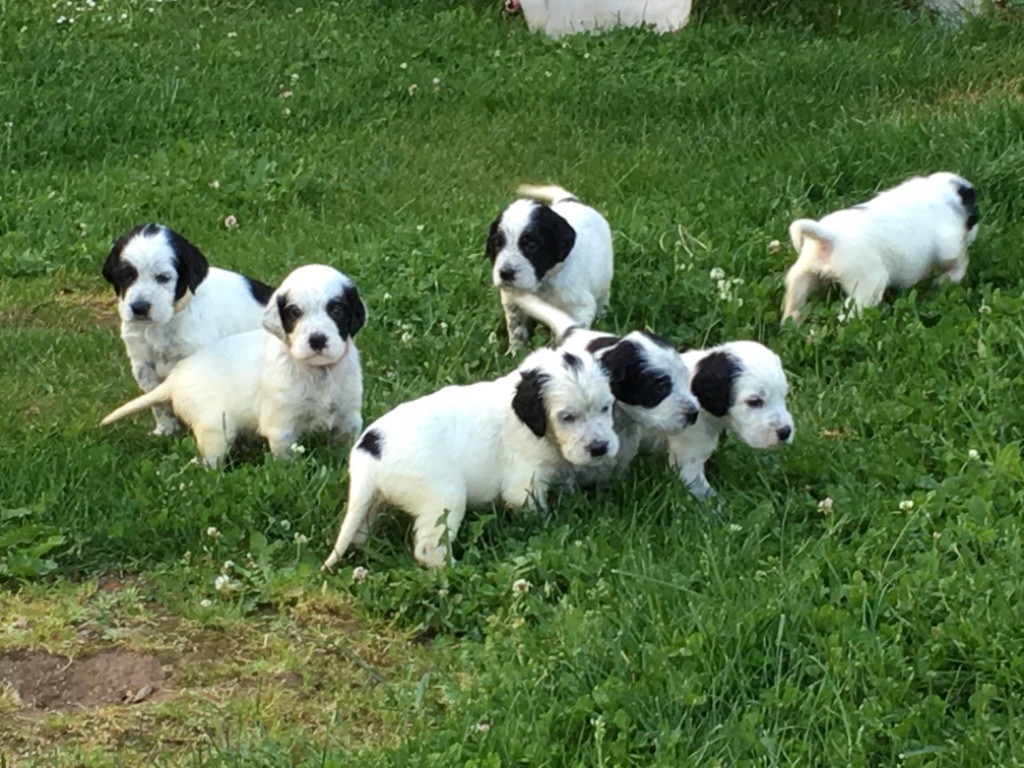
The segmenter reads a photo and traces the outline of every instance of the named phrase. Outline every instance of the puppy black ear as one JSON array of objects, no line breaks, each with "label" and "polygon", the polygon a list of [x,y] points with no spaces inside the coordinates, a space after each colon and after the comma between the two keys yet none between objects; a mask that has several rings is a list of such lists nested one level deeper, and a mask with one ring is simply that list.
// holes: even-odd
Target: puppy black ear
[{"label": "puppy black ear", "polygon": [[549,379],[548,375],[537,369],[532,369],[522,373],[512,401],[512,408],[516,415],[537,437],[541,438],[546,434],[547,420],[543,390]]},{"label": "puppy black ear", "polygon": [[576,233],[572,226],[561,216],[546,205],[539,205],[536,210],[536,221],[547,242],[548,247],[553,258],[554,262],[563,262],[575,244]]},{"label": "puppy black ear", "polygon": [[965,183],[956,185],[956,189],[965,213],[966,219],[966,227],[969,231],[980,221],[980,217],[976,201],[976,193],[974,187],[969,184]]},{"label": "puppy black ear", "polygon": [[722,417],[726,415],[734,400],[733,383],[739,372],[739,363],[733,356],[723,350],[710,353],[697,363],[691,382],[691,390],[703,409],[718,417]]},{"label": "puppy black ear", "polygon": [[187,291],[194,292],[207,275],[209,268],[207,260],[198,248],[182,236],[172,230],[168,229],[168,241],[175,254],[175,264],[178,275],[178,279],[175,291],[175,301],[181,299]]},{"label": "puppy black ear", "polygon": [[351,338],[364,326],[366,319],[366,309],[354,285],[350,284],[344,288],[342,294],[328,303],[328,311],[334,320],[342,338]]},{"label": "puppy black ear", "polygon": [[491,222],[485,248],[485,254],[490,260],[493,263],[501,249],[504,247],[506,242],[504,234],[500,231],[500,217]]},{"label": "puppy black ear", "polygon": [[599,362],[609,375],[610,387],[615,398],[626,404],[646,408],[654,408],[659,404],[671,393],[673,382],[668,374],[650,369],[639,345],[631,341],[621,340],[600,356]]},{"label": "puppy black ear", "polygon": [[285,308],[288,302],[286,294],[275,291],[268,301],[262,315],[262,325],[265,330],[275,336],[282,341],[287,343],[287,334],[283,314]]}]

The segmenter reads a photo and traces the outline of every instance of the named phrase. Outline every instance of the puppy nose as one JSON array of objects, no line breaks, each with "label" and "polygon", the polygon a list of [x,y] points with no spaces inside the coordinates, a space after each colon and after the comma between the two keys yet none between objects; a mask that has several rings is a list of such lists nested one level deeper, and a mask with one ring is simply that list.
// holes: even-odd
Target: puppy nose
[{"label": "puppy nose", "polygon": [[698,419],[699,413],[699,409],[688,410],[685,414],[686,420],[688,425],[694,425]]},{"label": "puppy nose", "polygon": [[600,457],[606,455],[608,452],[608,443],[604,441],[599,441],[590,444],[588,447],[589,454],[593,457]]},{"label": "puppy nose", "polygon": [[516,274],[516,270],[513,268],[506,267],[499,270],[499,276],[502,281],[507,283],[512,282],[515,278]]},{"label": "puppy nose", "polygon": [[787,441],[790,437],[792,433],[792,428],[789,426],[785,426],[777,429],[777,433],[778,439],[782,442]]},{"label": "puppy nose", "polygon": [[152,306],[150,302],[142,300],[138,300],[131,303],[130,306],[134,315],[140,317],[147,316]]},{"label": "puppy nose", "polygon": [[327,338],[324,334],[316,333],[310,336],[308,340],[309,345],[312,350],[318,352],[323,350],[327,344]]}]

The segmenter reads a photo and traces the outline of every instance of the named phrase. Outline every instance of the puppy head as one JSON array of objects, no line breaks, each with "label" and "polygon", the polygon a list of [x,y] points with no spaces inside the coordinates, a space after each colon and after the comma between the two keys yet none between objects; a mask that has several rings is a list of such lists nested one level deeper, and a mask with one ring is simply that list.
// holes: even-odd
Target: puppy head
[{"label": "puppy head", "polygon": [[612,391],[620,408],[634,420],[646,428],[662,432],[678,432],[695,423],[699,412],[699,405],[689,386],[689,370],[681,357],[668,341],[652,334],[634,331],[619,340],[612,337],[596,339],[588,346],[609,375]]},{"label": "puppy head", "polygon": [[501,288],[536,291],[545,277],[557,273],[575,244],[576,233],[566,220],[546,205],[530,200],[516,200],[491,224],[485,250],[493,264],[492,277],[494,285]]},{"label": "puppy head", "polygon": [[348,353],[352,338],[365,324],[366,310],[353,281],[339,271],[325,265],[307,265],[298,268],[289,274],[271,296],[263,315],[263,327],[286,344],[293,359],[304,364],[314,366],[327,366],[337,363]]},{"label": "puppy head", "polygon": [[761,344],[749,340],[724,344],[705,353],[693,367],[691,387],[702,408],[714,416],[724,419],[728,428],[738,434],[743,441],[754,448],[770,448],[793,441],[794,424],[785,402],[788,386],[780,358]]},{"label": "puppy head", "polygon": [[603,463],[618,454],[619,440],[614,430],[612,409],[614,400],[606,374],[593,357],[550,349],[541,349],[528,356],[519,367],[520,377],[512,402],[513,413],[538,437],[553,440],[564,459],[574,465],[581,466]]},{"label": "puppy head", "polygon": [[169,321],[177,311],[182,310],[208,273],[208,263],[199,249],[179,234],[159,224],[150,223],[137,227],[117,240],[108,255],[102,271],[104,277],[113,287],[119,298],[118,307],[119,315],[124,322],[161,323]]}]

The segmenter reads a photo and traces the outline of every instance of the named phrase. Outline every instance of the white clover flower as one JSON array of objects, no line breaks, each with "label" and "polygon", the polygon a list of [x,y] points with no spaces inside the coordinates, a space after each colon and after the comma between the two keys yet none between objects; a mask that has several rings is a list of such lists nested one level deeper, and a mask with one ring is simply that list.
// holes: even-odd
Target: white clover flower
[{"label": "white clover flower", "polygon": [[382,299],[386,301],[391,299],[393,297],[392,296],[389,292],[385,292],[382,297]]},{"label": "white clover flower", "polygon": [[978,451],[974,449],[969,449],[968,454],[968,458],[971,460],[977,460],[981,457]]},{"label": "white clover flower", "polygon": [[230,560],[225,560],[221,567],[221,573],[225,574],[231,570],[235,566],[234,562]]},{"label": "white clover flower", "polygon": [[414,83],[409,86],[407,90],[409,95],[413,96],[419,91],[419,86]]},{"label": "white clover flower", "polygon": [[223,222],[224,227],[229,230],[233,230],[238,228],[239,224],[238,220],[233,214],[226,216]]},{"label": "white clover flower", "polygon": [[292,73],[290,76],[290,81],[293,86],[297,83],[301,76],[297,73]]},{"label": "white clover flower", "polygon": [[416,226],[416,230],[418,233],[422,233],[425,229],[425,225],[424,224],[420,224]]},{"label": "white clover flower", "polygon": [[733,523],[728,526],[728,530],[733,533],[738,533],[743,530],[743,526],[735,523]]},{"label": "white clover flower", "polygon": [[408,68],[408,64],[406,62],[402,62],[398,65],[401,70],[405,70]]},{"label": "white clover flower", "polygon": [[200,601],[199,605],[203,608],[207,608],[212,607],[213,603],[209,598],[205,598]]},{"label": "white clover flower", "polygon": [[821,500],[818,504],[818,510],[824,514],[829,514],[832,510],[834,505],[834,501],[831,497],[827,497]]},{"label": "white clover flower", "polygon": [[900,502],[899,507],[900,511],[909,512],[914,509],[914,502],[908,499]]},{"label": "white clover flower", "polygon": [[289,449],[291,452],[302,455],[306,453],[306,448],[301,444],[296,442],[291,445]]},{"label": "white clover flower", "polygon": [[515,581],[512,585],[512,591],[514,595],[521,595],[527,593],[532,587],[531,583],[526,579],[520,578]]},{"label": "white clover flower", "polygon": [[436,92],[440,91],[442,86],[440,78],[434,77],[432,80],[433,89]]},{"label": "white clover flower", "polygon": [[716,280],[723,280],[725,277],[725,270],[719,267],[711,268],[709,275],[711,279]]},{"label": "white clover flower", "polygon": [[293,96],[293,92],[290,90],[284,90],[279,94],[279,98],[284,99],[288,99]]},{"label": "white clover flower", "polygon": [[983,315],[987,315],[991,314],[991,307],[983,303],[979,308],[979,313]]},{"label": "white clover flower", "polygon": [[553,74],[549,71],[545,71],[544,73],[545,77],[550,78],[552,75]]},{"label": "white clover flower", "polygon": [[402,343],[407,345],[411,343],[412,339],[412,334],[406,331],[401,334],[400,340]]},{"label": "white clover flower", "polygon": [[220,184],[218,179],[214,179],[209,182],[209,187],[212,189],[216,190],[220,188]]},{"label": "white clover flower", "polygon": [[211,526],[206,529],[206,535],[214,539],[219,539],[222,535],[220,531],[215,527]]},{"label": "white clover flower", "polygon": [[226,594],[237,589],[237,585],[231,581],[230,577],[225,574],[218,575],[214,582],[215,589],[222,594]]},{"label": "white clover flower", "polygon": [[440,321],[439,326],[440,330],[444,332],[448,330],[448,324],[444,321]]},{"label": "white clover flower", "polygon": [[938,531],[934,531],[932,535],[934,540],[937,541],[940,539],[942,534]]},{"label": "white clover flower", "polygon": [[226,32],[226,37],[231,38],[236,38],[237,36],[237,32],[231,31],[227,33]]},{"label": "white clover flower", "polygon": [[286,107],[282,110],[282,115],[286,117],[287,117],[291,116],[292,112],[291,112],[290,108]]},{"label": "white clover flower", "polygon": [[353,569],[352,576],[353,582],[362,582],[366,580],[369,574],[368,569],[362,566],[358,566]]},{"label": "white clover flower", "polygon": [[303,545],[308,543],[308,538],[300,532],[296,532],[294,535],[294,542],[299,545]]},{"label": "white clover flower", "polygon": [[477,733],[486,734],[490,729],[490,724],[486,722],[478,722],[472,726],[472,730]]},{"label": "white clover flower", "polygon": [[778,252],[781,248],[781,244],[779,240],[774,239],[769,242],[768,247],[768,251],[773,254]]},{"label": "white clover flower", "polygon": [[291,525],[290,521],[286,519],[279,520],[279,523],[281,528],[286,531],[290,530]]}]

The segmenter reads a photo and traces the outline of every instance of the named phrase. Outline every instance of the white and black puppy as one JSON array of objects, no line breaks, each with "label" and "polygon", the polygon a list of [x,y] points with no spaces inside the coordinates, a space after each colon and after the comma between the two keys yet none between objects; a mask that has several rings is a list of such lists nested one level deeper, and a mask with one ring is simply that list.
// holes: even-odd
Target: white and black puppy
[{"label": "white and black puppy", "polygon": [[704,466],[716,448],[722,433],[727,430],[737,435],[749,446],[760,449],[772,448],[793,441],[795,424],[786,406],[788,383],[779,357],[765,346],[753,341],[733,341],[709,349],[684,351],[682,358],[691,372],[690,386],[701,407],[700,415],[693,427],[667,436],[667,446],[671,462],[678,467],[681,480],[699,500],[716,495],[705,475]]},{"label": "white and black puppy", "polygon": [[336,440],[361,432],[362,376],[359,357],[353,338],[365,323],[366,311],[353,282],[339,271],[324,265],[306,265],[290,273],[272,295],[263,313],[263,329],[224,337],[177,363],[165,380],[148,393],[111,412],[101,423],[106,425],[136,411],[158,404],[168,404],[179,418],[191,427],[201,454],[208,465],[216,466],[240,432],[256,432],[267,440],[274,456],[285,456],[303,433],[320,427],[331,430]]},{"label": "white and black puppy", "polygon": [[793,222],[789,230],[792,243],[799,256],[787,273],[783,317],[799,320],[799,312],[809,293],[824,282],[838,282],[854,312],[879,304],[886,287],[907,288],[932,275],[958,283],[964,277],[968,264],[967,247],[976,238],[979,219],[975,190],[968,181],[952,173],[941,172],[925,177],[914,177],[862,204],[828,214],[819,221],[800,219]]},{"label": "white and black puppy", "polygon": [[[680,354],[666,339],[644,331],[633,331],[623,336],[579,328],[569,315],[533,294],[518,294],[513,300],[524,313],[548,327],[561,349],[577,354],[592,353],[608,374],[612,392],[616,399],[615,427],[621,443],[614,468],[625,469],[635,456],[645,435],[663,435],[684,430],[692,426],[698,418],[699,404],[690,389],[690,373]],[[586,485],[598,481],[608,475],[609,466],[576,472],[577,478]]]},{"label": "white and black puppy", "polygon": [[613,426],[613,398],[605,373],[590,355],[577,355],[544,348],[529,355],[515,372],[498,379],[464,386],[451,386],[401,405],[379,418],[362,434],[349,456],[349,487],[347,509],[337,540],[323,568],[331,568],[353,543],[364,544],[374,516],[382,505],[397,507],[414,517],[414,556],[425,567],[441,567],[449,560],[446,539],[454,541],[467,508],[501,501],[511,507],[522,507],[532,500],[544,508],[549,484],[570,465],[585,466],[615,458],[619,445]]},{"label": "white and black puppy", "polygon": [[[165,379],[176,363],[214,341],[226,336],[260,328],[265,305],[273,290],[271,286],[236,273],[211,267],[198,248],[173,230],[154,222],[136,228],[115,241],[101,272],[117,293],[122,338],[126,347],[134,377],[144,392],[150,392]],[[155,434],[172,434],[181,426],[167,405],[155,405],[153,410],[156,421]]]},{"label": "white and black puppy", "polygon": [[570,315],[578,327],[589,328],[596,316],[603,314],[609,299],[613,272],[613,251],[611,230],[605,218],[593,208],[582,203],[571,193],[558,186],[537,187],[524,185],[517,192],[531,199],[515,200],[490,226],[485,251],[493,265],[492,280],[499,290],[512,350],[528,347],[533,324],[516,306],[512,300],[518,293],[533,293]]},{"label": "white and black puppy", "polygon": [[687,24],[691,9],[691,0],[595,0],[559,0],[555,3],[548,0],[504,0],[504,8],[511,13],[522,11],[530,30],[542,30],[551,37],[556,39],[564,35],[587,31],[592,32],[619,27],[651,27],[659,33],[675,32]]}]

